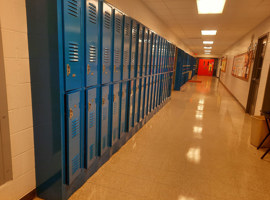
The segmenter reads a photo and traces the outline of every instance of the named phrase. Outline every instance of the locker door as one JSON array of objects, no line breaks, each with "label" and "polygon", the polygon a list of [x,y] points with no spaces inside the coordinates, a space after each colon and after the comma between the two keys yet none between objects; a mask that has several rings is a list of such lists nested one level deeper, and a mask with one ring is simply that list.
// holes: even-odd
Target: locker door
[{"label": "locker door", "polygon": [[152,47],[152,51],[151,55],[152,53],[151,60],[151,73],[149,74],[153,75],[155,73],[156,55],[157,48],[156,44],[157,40],[156,38],[158,37],[157,35],[153,33],[153,38]]},{"label": "locker door", "polygon": [[138,49],[137,64],[137,68],[135,70],[135,74],[136,72],[135,76],[138,77],[142,76],[142,70],[143,54],[143,47],[144,41],[143,43],[144,37],[143,39],[144,35],[144,27],[140,24],[137,26],[139,27],[138,30],[139,30],[138,33]]},{"label": "locker door", "polygon": [[113,106],[112,113],[112,145],[118,140],[119,136],[119,122],[120,118],[119,114],[120,108],[120,96],[119,94],[120,84],[116,84],[113,86],[113,90],[112,105]]},{"label": "locker door", "polygon": [[121,92],[122,90],[121,97],[121,129],[120,133],[122,137],[124,133],[127,132],[127,121],[128,117],[127,112],[128,114],[127,109],[127,82],[123,82],[121,85]]},{"label": "locker door", "polygon": [[86,86],[93,86],[98,84],[98,76],[99,78],[98,69],[99,48],[98,42],[99,44],[99,35],[98,26],[99,22],[98,13],[98,0],[86,0],[86,18],[85,22],[86,26],[86,58],[85,56],[86,64],[85,72],[86,76]]},{"label": "locker door", "polygon": [[145,78],[142,78],[141,81],[141,85],[140,89],[141,87],[140,96],[140,110],[139,114],[140,116],[139,121],[141,121],[144,117],[144,108],[145,92]]},{"label": "locker door", "polygon": [[153,39],[154,33],[149,31],[148,47],[147,56],[147,73],[145,74],[150,75],[151,75],[152,69],[152,55],[153,49],[152,51],[153,47]]},{"label": "locker door", "polygon": [[160,36],[157,36],[156,39],[156,44],[155,57],[154,72],[154,74],[157,74],[158,67],[160,55]]},{"label": "locker door", "polygon": [[82,133],[81,126],[82,128],[81,119],[81,110],[80,112],[81,106],[81,93],[82,92],[79,91],[72,93],[66,95],[66,116],[67,128],[66,126],[67,132],[66,140],[67,144],[66,146],[67,150],[67,180],[68,184],[71,184],[76,177],[80,174],[81,170],[81,153],[80,149],[81,141],[81,131]]},{"label": "locker door", "polygon": [[135,104],[134,108],[135,112],[134,113],[134,125],[135,123],[136,125],[139,120],[140,103],[140,80],[142,79],[138,79],[134,82],[136,82],[135,95]]},{"label": "locker door", "polygon": [[149,111],[147,112],[151,113],[152,109],[152,100],[153,94],[152,96],[153,92],[153,86],[154,76],[150,76],[149,78],[150,82],[149,89],[149,97],[148,101],[149,99],[148,108]]},{"label": "locker door", "polygon": [[152,110],[156,109],[155,108],[156,93],[156,82],[157,80],[156,75],[153,75],[153,81],[152,96]]},{"label": "locker door", "polygon": [[131,21],[129,17],[125,16],[124,17],[124,41],[123,58],[123,80],[127,80],[129,78],[130,70],[129,72],[130,66],[130,46],[131,28]]},{"label": "locker door", "polygon": [[137,56],[138,40],[138,23],[134,20],[132,20],[132,25],[131,42],[131,59],[130,63],[131,61],[130,68],[130,77],[131,79],[135,77],[135,67],[138,67],[134,65],[138,64],[137,63]]},{"label": "locker door", "polygon": [[149,79],[151,78],[147,77],[145,79],[146,84],[145,82],[145,97],[144,110],[144,114],[145,116],[148,115],[148,105],[149,91]]},{"label": "locker door", "polygon": [[63,24],[64,28],[64,38],[65,38],[64,42],[65,48],[64,47],[65,67],[65,89],[66,91],[82,87],[82,78],[83,68],[82,70],[83,62],[84,50],[82,42],[83,34],[83,28],[82,23],[83,25],[82,9],[81,0],[71,0],[69,1],[64,1],[64,20]]},{"label": "locker door", "polygon": [[113,28],[112,19],[112,8],[108,5],[106,3],[102,3],[101,1],[101,5],[103,5],[102,20],[102,66],[102,84],[109,83],[111,80],[111,75],[112,65],[111,61],[112,57],[111,58],[112,50],[112,26]]},{"label": "locker door", "polygon": [[135,80],[131,80],[130,82],[129,89],[130,90],[129,95],[129,132],[132,128],[133,126],[134,128],[134,108],[135,96],[135,92],[134,92],[136,88],[136,84]]},{"label": "locker door", "polygon": [[143,39],[144,37],[143,44],[144,42],[143,47],[143,58],[142,65],[143,63],[142,70],[142,76],[143,76],[147,75],[148,61],[148,42],[149,38],[148,37],[149,31],[146,27],[144,30],[144,35]]},{"label": "locker door", "polygon": [[157,75],[156,90],[156,96],[155,103],[155,107],[157,107],[159,99],[159,95],[160,83],[160,75]]},{"label": "locker door", "polygon": [[107,85],[105,86],[102,87],[102,88],[101,111],[101,146],[101,155],[105,152],[108,146],[109,140],[109,119],[108,121],[109,113],[109,86]]},{"label": "locker door", "polygon": [[122,58],[122,45],[123,41],[122,32],[123,20],[123,16],[119,11],[115,10],[114,11],[114,56],[113,75],[113,81],[119,81],[120,79],[121,72]]},{"label": "locker door", "polygon": [[98,117],[97,112],[97,105],[98,101],[97,88],[93,88],[86,91],[87,97],[86,103],[87,115],[87,120],[86,124],[87,130],[87,149],[86,154],[87,168],[89,168],[95,159],[97,154],[97,147],[96,143],[97,139],[97,121]]}]

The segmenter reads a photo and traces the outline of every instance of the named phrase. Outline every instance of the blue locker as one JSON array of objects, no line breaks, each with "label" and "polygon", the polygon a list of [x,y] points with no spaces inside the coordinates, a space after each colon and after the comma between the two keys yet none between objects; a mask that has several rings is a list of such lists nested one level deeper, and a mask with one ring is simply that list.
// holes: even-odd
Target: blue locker
[{"label": "blue locker", "polygon": [[114,31],[113,47],[114,51],[113,62],[113,82],[118,81],[120,80],[121,76],[122,55],[122,51],[123,35],[122,36],[123,28],[123,15],[118,11],[114,9],[113,14],[114,12]]},{"label": "blue locker", "polygon": [[129,124],[128,122],[129,132],[134,126],[134,110],[135,98],[136,84],[135,80],[130,80],[129,84],[128,88],[129,86],[129,105],[128,103],[129,109]]},{"label": "blue locker", "polygon": [[149,76],[149,92],[148,97],[149,95],[148,100],[148,113],[151,113],[152,109],[152,97],[153,83],[153,76]]},{"label": "blue locker", "polygon": [[123,67],[122,74],[123,72],[122,78],[123,80],[127,80],[129,78],[130,70],[129,72],[130,66],[130,48],[131,30],[131,25],[132,25],[130,17],[124,16],[124,40],[123,57]]},{"label": "blue locker", "polygon": [[105,152],[108,146],[109,142],[109,108],[110,96],[110,92],[109,85],[104,85],[106,86],[102,86],[101,97],[101,118],[100,123],[101,121],[101,128],[100,126],[101,132],[101,133],[100,140],[101,138],[100,145],[100,151],[101,155]]},{"label": "blue locker", "polygon": [[143,55],[142,68],[142,72],[141,76],[145,76],[147,75],[148,61],[148,47],[149,35],[149,31],[145,26],[144,30],[143,43]]},{"label": "blue locker", "polygon": [[146,75],[151,75],[152,70],[151,66],[152,68],[151,64],[152,66],[152,53],[153,43],[153,39],[154,33],[149,31],[148,36],[149,36],[148,38],[148,42],[147,46],[148,44],[147,53],[147,68]]},{"label": "blue locker", "polygon": [[64,15],[63,25],[64,29],[64,53],[65,75],[65,90],[67,91],[81,87],[83,82],[83,66],[84,56],[83,33],[83,28],[82,5],[81,0],[75,1],[64,1]]},{"label": "blue locker", "polygon": [[140,110],[139,114],[140,118],[139,116],[139,121],[141,121],[144,117],[144,112],[145,96],[145,90],[146,78],[141,78],[140,83],[141,81],[140,85],[140,89],[141,87],[140,92]]},{"label": "blue locker", "polygon": [[130,74],[129,78],[131,79],[135,77],[135,69],[137,66],[137,61],[138,39],[138,23],[134,20],[132,20],[132,26],[131,41],[130,39],[131,44],[129,45],[131,45],[130,66]]},{"label": "blue locker", "polygon": [[152,33],[153,36],[152,41],[153,39],[152,43],[152,47],[151,58],[151,71],[150,75],[153,75],[155,72],[155,66],[156,54],[157,48],[156,44],[157,40],[156,38],[158,37],[156,34]]},{"label": "blue locker", "polygon": [[157,77],[157,83],[156,98],[156,103],[155,101],[156,107],[159,105],[160,91],[160,86],[161,80],[160,82],[161,76],[161,74],[158,74]]},{"label": "blue locker", "polygon": [[99,101],[98,89],[96,88],[91,88],[93,89],[88,89],[86,92],[86,98],[87,96],[86,103],[87,114],[86,116],[87,120],[86,121],[86,128],[87,126],[86,133],[86,142],[87,140],[86,156],[87,168],[89,168],[95,159],[97,154],[97,128],[97,121],[99,118],[97,110]]},{"label": "blue locker", "polygon": [[156,75],[153,75],[152,78],[152,87],[151,94],[152,92],[151,97],[151,113],[154,109],[154,105],[155,95],[155,91],[156,79]]},{"label": "blue locker", "polygon": [[142,79],[136,79],[135,83],[136,83],[135,93],[135,97],[134,112],[134,124],[138,124],[137,123],[139,120],[140,103],[140,80]]},{"label": "blue locker", "polygon": [[120,117],[120,85],[121,84],[117,83],[113,85],[113,89],[112,104],[112,138],[112,145],[117,141],[120,135],[119,123]]},{"label": "blue locker", "polygon": [[144,29],[146,29],[142,26],[144,25],[139,24],[138,27],[139,27],[138,30],[138,44],[137,63],[136,67],[137,66],[135,70],[136,77],[141,77],[142,75],[143,56],[144,34]]},{"label": "blue locker", "polygon": [[158,67],[160,55],[160,36],[157,35],[156,38],[156,42],[155,47],[156,45],[155,49],[156,47],[155,53],[154,68],[154,74],[157,74]]},{"label": "blue locker", "polygon": [[149,111],[148,112],[148,108],[149,100],[148,102],[149,97],[150,83],[150,77],[146,76],[148,77],[145,77],[145,83],[146,81],[145,88],[145,96],[144,111],[144,115],[147,116]]},{"label": "blue locker", "polygon": [[82,95],[80,91],[70,93],[66,95],[66,119],[67,125],[66,123],[67,134],[66,138],[67,146],[66,144],[67,152],[67,180],[68,184],[71,184],[76,177],[80,174],[81,170],[81,143],[82,145],[81,139],[82,127],[81,108],[82,110],[81,101],[81,95]]},{"label": "blue locker", "polygon": [[121,116],[120,135],[123,136],[126,131],[127,133],[127,123],[128,117],[127,106],[128,104],[127,105],[128,97],[127,99],[128,90],[127,92],[128,87],[127,86],[127,82],[122,82],[121,85]]},{"label": "blue locker", "polygon": [[99,23],[98,12],[99,8],[98,4],[98,0],[86,0],[86,18],[85,22],[86,32],[86,48],[85,46],[86,54],[86,58],[85,56],[86,64],[87,66],[85,70],[86,78],[86,85],[87,87],[97,85],[99,82],[98,78],[99,76],[98,67],[99,69],[99,35],[98,26],[100,22]]},{"label": "blue locker", "polygon": [[102,63],[101,62],[102,70],[102,84],[105,84],[110,82],[111,81],[112,61],[112,41],[113,27],[113,23],[112,16],[113,18],[112,8],[108,5],[107,4],[100,1],[101,7],[100,5],[102,17]]},{"label": "blue locker", "polygon": [[156,73],[160,73],[161,64],[162,60],[162,52],[163,42],[163,38],[160,37],[159,42],[158,52],[157,57],[158,55],[157,60],[156,69]]}]

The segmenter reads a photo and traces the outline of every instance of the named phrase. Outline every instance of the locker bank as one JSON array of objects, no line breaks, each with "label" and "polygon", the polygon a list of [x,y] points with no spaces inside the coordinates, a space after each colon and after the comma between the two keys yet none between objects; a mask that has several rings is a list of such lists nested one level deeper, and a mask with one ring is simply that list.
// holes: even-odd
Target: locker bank
[{"label": "locker bank", "polygon": [[270,26],[269,1],[239,0],[104,0],[11,0],[0,2],[0,200],[59,200],[110,199],[114,200],[151,199],[181,200],[242,199],[270,199],[268,190],[270,145],[269,135],[270,115],[270,57],[269,38]]}]

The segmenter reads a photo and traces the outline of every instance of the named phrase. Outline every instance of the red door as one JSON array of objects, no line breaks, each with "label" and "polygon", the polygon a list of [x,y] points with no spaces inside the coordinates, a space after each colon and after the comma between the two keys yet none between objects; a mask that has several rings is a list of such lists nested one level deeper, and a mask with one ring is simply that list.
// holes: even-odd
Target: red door
[{"label": "red door", "polygon": [[212,76],[213,74],[214,63],[214,59],[200,59],[199,62],[198,75],[207,76]]}]

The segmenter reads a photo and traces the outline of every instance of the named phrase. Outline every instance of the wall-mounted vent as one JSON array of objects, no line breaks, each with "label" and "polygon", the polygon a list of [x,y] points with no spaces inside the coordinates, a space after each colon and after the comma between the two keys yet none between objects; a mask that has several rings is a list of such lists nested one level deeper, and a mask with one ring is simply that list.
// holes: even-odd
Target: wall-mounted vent
[{"label": "wall-mounted vent", "polygon": [[68,14],[69,14],[75,17],[78,17],[79,15],[78,1],[76,0],[68,0],[67,2],[68,12],[67,10]]},{"label": "wall-mounted vent", "polygon": [[88,18],[91,23],[96,24],[97,23],[97,19],[96,6],[94,4],[90,3],[89,4],[88,8],[89,8]]}]

